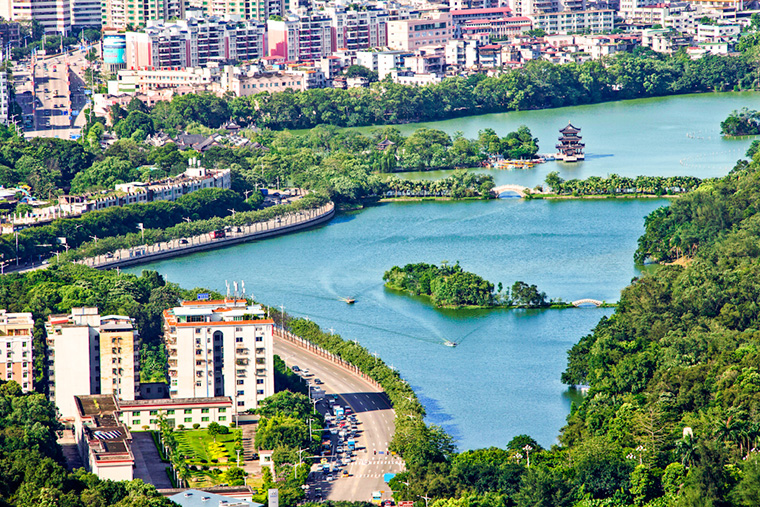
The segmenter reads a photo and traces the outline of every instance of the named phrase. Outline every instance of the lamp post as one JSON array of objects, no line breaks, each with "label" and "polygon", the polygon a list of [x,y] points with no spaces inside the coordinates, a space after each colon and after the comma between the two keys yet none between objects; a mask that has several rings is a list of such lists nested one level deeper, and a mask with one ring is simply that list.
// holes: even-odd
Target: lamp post
[{"label": "lamp post", "polygon": [[138,230],[139,228],[141,232],[141,240],[143,244],[145,243],[144,236],[144,223],[138,223],[137,226]]}]

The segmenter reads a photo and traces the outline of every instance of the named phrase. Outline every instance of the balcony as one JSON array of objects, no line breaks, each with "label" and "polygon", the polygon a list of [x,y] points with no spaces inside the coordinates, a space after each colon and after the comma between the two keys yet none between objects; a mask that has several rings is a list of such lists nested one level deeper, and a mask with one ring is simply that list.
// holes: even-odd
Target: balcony
[{"label": "balcony", "polygon": [[236,354],[241,355],[248,355],[248,349],[246,348],[237,348],[236,350]]},{"label": "balcony", "polygon": [[237,359],[236,361],[236,365],[241,366],[247,366],[249,363],[248,359]]}]

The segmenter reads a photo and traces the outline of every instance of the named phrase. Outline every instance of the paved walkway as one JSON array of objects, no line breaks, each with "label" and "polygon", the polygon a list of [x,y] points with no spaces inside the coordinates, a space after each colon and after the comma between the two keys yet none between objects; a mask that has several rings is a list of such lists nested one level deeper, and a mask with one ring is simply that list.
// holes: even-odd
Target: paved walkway
[{"label": "paved walkway", "polygon": [[133,432],[132,451],[134,455],[135,462],[134,479],[141,479],[147,483],[153,484],[157,489],[172,488],[166,469],[169,465],[161,461],[161,459],[150,432]]}]

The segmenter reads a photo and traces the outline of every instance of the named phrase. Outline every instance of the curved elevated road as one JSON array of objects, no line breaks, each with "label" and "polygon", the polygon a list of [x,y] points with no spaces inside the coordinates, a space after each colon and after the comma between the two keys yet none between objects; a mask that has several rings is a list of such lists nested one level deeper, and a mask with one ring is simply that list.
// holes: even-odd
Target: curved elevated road
[{"label": "curved elevated road", "polygon": [[[371,501],[372,491],[383,491],[383,499],[390,498],[390,490],[383,480],[383,473],[397,473],[404,470],[403,460],[388,454],[387,448],[395,430],[394,413],[385,394],[362,379],[351,374],[327,360],[284,340],[275,338],[273,351],[282,358],[288,366],[298,365],[301,369],[308,368],[311,374],[309,378],[320,378],[324,383],[321,388],[328,394],[339,394],[338,404],[351,407],[359,422],[360,433],[357,442],[357,450],[354,454],[355,461],[342,468],[349,471],[350,476],[337,478],[330,482],[310,482],[310,490],[321,486],[323,498],[331,500],[354,500]],[[324,413],[325,405],[320,403],[317,408]]]}]

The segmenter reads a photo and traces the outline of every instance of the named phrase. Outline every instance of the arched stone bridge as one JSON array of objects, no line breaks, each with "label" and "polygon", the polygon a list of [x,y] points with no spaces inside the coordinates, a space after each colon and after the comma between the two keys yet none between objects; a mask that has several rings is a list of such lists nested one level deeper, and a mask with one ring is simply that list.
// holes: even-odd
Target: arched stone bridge
[{"label": "arched stone bridge", "polygon": [[582,305],[593,305],[597,307],[600,307],[603,303],[602,301],[591,299],[582,299],[571,302],[573,306],[578,307]]},{"label": "arched stone bridge", "polygon": [[498,186],[493,188],[492,191],[497,197],[525,197],[529,192],[530,188],[520,185],[509,184]]}]

